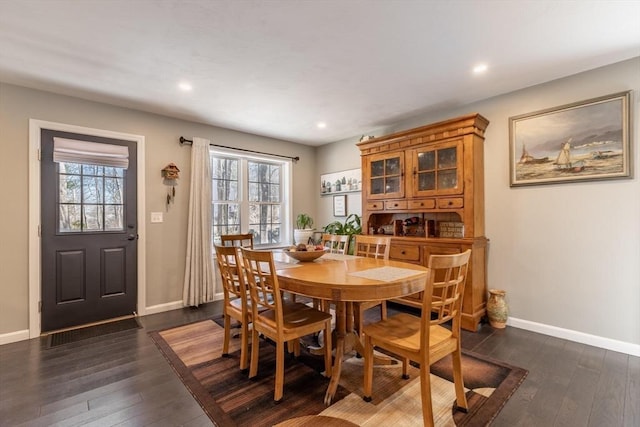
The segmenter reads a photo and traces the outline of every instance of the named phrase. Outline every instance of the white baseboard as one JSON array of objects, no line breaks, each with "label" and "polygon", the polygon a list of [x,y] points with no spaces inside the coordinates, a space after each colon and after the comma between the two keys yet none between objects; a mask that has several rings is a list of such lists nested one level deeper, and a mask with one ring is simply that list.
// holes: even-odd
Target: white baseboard
[{"label": "white baseboard", "polygon": [[507,323],[510,326],[538,333],[585,344],[634,356],[640,356],[640,345],[588,334],[576,331],[516,318],[509,317]]},{"label": "white baseboard", "polygon": [[152,306],[146,307],[145,315],[150,315],[183,308],[183,300],[178,300],[180,301],[175,301],[167,303],[160,304]]},{"label": "white baseboard", "polygon": [[[150,315],[183,308],[183,300],[178,300],[180,301],[175,301],[167,303],[146,307],[145,311],[145,315]],[[217,293],[214,297],[213,301],[221,300],[225,297],[223,293]]]},{"label": "white baseboard", "polygon": [[18,331],[6,333],[4,334],[0,334],[0,345],[2,345],[20,341],[28,340],[30,337],[28,328],[27,330]]}]

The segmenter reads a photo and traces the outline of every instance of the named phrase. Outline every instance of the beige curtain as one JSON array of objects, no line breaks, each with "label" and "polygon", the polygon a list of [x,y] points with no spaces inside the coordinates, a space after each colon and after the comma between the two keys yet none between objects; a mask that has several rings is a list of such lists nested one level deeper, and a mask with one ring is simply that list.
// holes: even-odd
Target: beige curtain
[{"label": "beige curtain", "polygon": [[191,176],[186,260],[183,293],[183,306],[197,306],[203,303],[213,301],[215,281],[213,269],[212,246],[211,238],[212,234],[211,213],[212,198],[211,179],[211,171],[209,151],[209,140],[201,138],[193,138],[191,157]]}]

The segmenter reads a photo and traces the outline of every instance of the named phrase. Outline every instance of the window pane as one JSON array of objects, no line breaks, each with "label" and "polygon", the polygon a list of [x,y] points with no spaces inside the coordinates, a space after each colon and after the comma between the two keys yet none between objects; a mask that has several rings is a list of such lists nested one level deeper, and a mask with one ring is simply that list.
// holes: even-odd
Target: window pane
[{"label": "window pane", "polygon": [[280,202],[280,186],[275,184],[270,186],[270,197],[269,201],[272,202]]},{"label": "window pane", "polygon": [[78,175],[81,174],[81,165],[76,163],[61,162],[60,164],[59,162],[59,173],[63,173],[74,174]]},{"label": "window pane", "polygon": [[84,175],[103,176],[104,172],[104,167],[102,166],[90,165],[83,164],[82,167],[82,172]]},{"label": "window pane", "polygon": [[79,204],[72,205],[59,205],[59,231],[64,232],[76,232],[81,231],[81,209]]},{"label": "window pane", "polygon": [[83,176],[82,183],[83,189],[83,193],[82,198],[83,203],[103,203],[103,178]]},{"label": "window pane", "polygon": [[259,201],[259,184],[254,182],[249,182],[248,187],[248,200],[251,202],[255,202]]},{"label": "window pane", "polygon": [[99,205],[83,205],[82,211],[83,227],[83,231],[99,231],[103,230],[103,206]]},{"label": "window pane", "polygon": [[81,180],[80,176],[72,175],[59,175],[59,203],[81,203]]},{"label": "window pane", "polygon": [[238,181],[233,181],[213,180],[212,187],[213,192],[212,197],[213,201],[235,201],[239,199],[238,188]]},{"label": "window pane", "polygon": [[116,204],[122,204],[123,198],[123,180],[119,178],[105,178],[104,182],[106,187],[104,188],[105,194],[105,203]]},{"label": "window pane", "polygon": [[124,175],[124,169],[115,167],[104,167],[104,174],[105,176],[114,177],[123,177]]},{"label": "window pane", "polygon": [[105,211],[105,230],[114,231],[120,231],[124,230],[123,205],[107,205],[104,207]]}]

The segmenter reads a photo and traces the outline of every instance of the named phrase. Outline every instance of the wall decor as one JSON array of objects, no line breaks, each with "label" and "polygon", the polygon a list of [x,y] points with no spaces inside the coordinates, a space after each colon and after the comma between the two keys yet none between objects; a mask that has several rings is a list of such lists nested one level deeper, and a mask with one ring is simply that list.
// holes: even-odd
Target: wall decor
[{"label": "wall decor", "polygon": [[355,169],[321,175],[321,195],[326,195],[344,193],[361,191],[362,181],[361,175],[362,177],[361,168]]},{"label": "wall decor", "polygon": [[630,142],[630,91],[626,91],[509,118],[510,134],[510,186],[516,186],[563,183],[581,181],[631,177]]},{"label": "wall decor", "polygon": [[333,195],[333,215],[336,217],[347,217],[346,200],[346,195]]}]

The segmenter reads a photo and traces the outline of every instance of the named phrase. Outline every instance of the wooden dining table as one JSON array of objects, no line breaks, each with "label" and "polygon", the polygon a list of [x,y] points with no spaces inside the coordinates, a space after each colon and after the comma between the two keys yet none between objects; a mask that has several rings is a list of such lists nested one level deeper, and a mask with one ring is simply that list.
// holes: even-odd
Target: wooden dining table
[{"label": "wooden dining table", "polygon": [[291,259],[283,252],[274,252],[278,279],[281,290],[302,296],[334,302],[336,309],[336,352],[329,385],[325,397],[325,403],[329,405],[336,392],[340,377],[343,357],[353,351],[363,354],[362,343],[353,328],[352,314],[350,309],[352,302],[387,300],[423,291],[427,280],[428,268],[418,265],[395,261],[369,258],[338,254],[326,254],[313,262],[301,262]]}]

